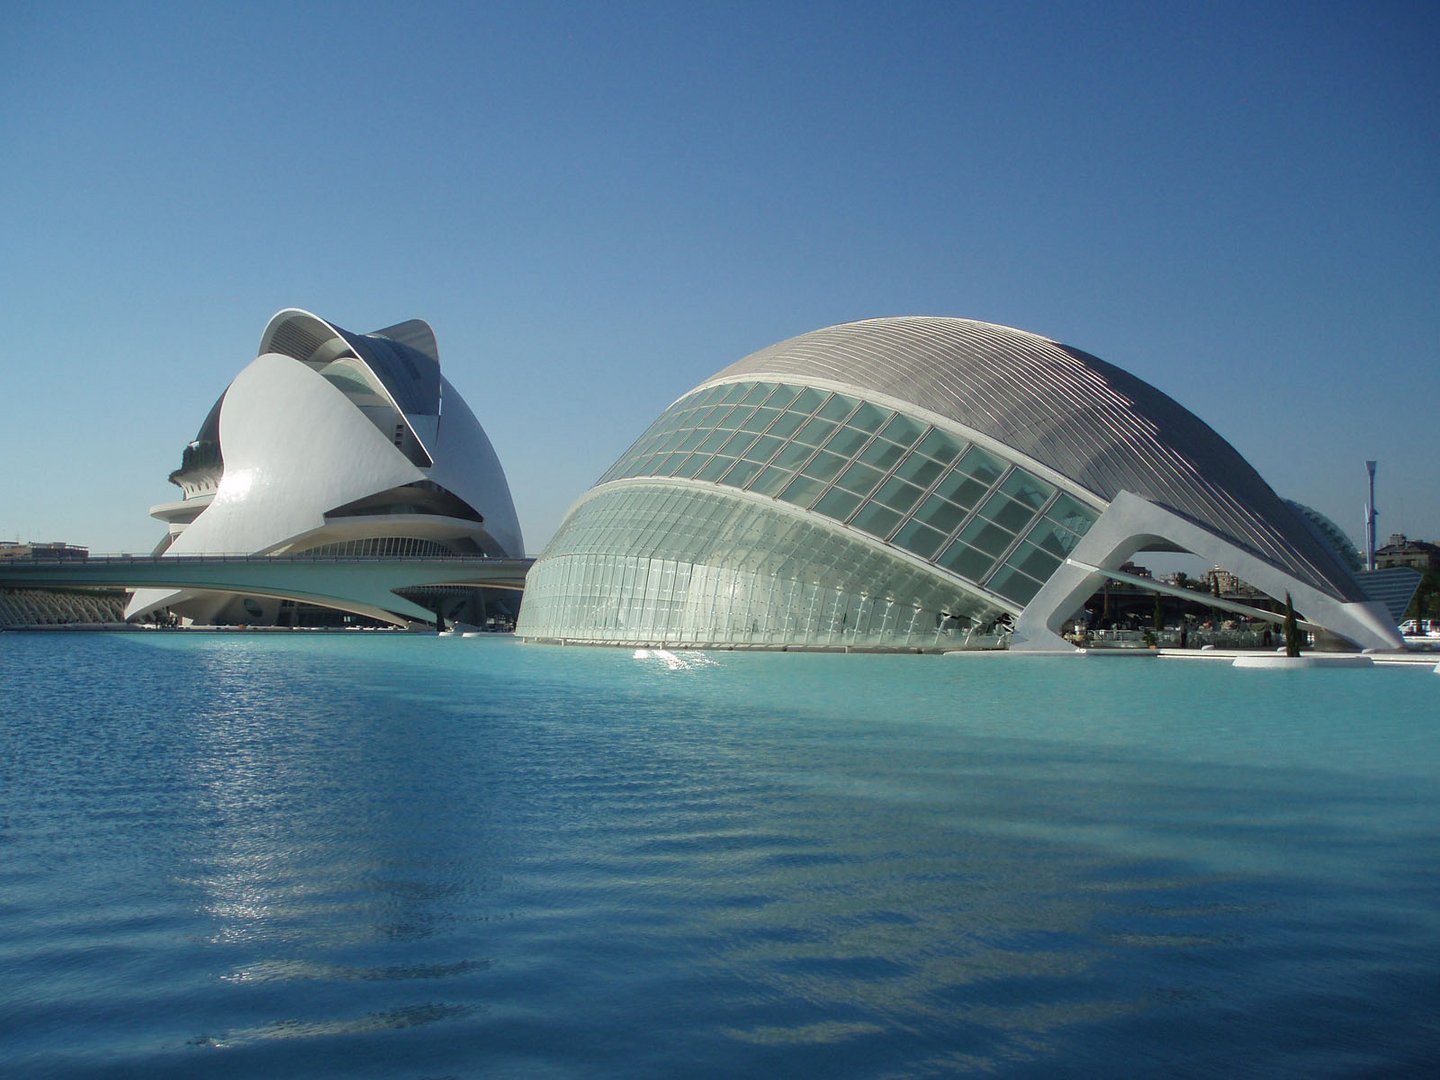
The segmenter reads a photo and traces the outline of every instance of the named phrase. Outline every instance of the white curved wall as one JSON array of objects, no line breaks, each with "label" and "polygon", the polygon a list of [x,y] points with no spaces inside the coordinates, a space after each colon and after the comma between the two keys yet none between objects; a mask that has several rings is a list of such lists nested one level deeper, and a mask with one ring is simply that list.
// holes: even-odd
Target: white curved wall
[{"label": "white curved wall", "polygon": [[522,535],[507,482],[498,458],[485,432],[460,394],[442,377],[442,412],[438,426],[435,463],[428,471],[428,478],[466,501],[483,515],[485,528],[509,557],[523,557],[525,553]]},{"label": "white curved wall", "polygon": [[[408,461],[344,395],[318,373],[289,357],[269,353],[256,359],[238,375],[225,395],[220,414],[220,435],[226,467],[213,501],[176,539],[165,554],[265,553],[295,537],[322,528],[326,511],[378,491],[424,479],[422,471]],[[127,619],[178,601],[180,593],[140,589],[127,608]]]}]

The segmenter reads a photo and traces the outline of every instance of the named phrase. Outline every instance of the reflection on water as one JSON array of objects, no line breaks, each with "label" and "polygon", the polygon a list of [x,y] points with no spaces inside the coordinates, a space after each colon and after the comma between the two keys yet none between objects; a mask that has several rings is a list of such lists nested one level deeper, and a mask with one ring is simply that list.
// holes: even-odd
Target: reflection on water
[{"label": "reflection on water", "polygon": [[658,662],[671,671],[685,671],[693,669],[716,666],[716,662],[703,652],[693,651],[686,651],[682,653],[664,649],[636,649],[633,654],[634,660]]},{"label": "reflection on water", "polygon": [[342,1020],[285,1020],[220,1035],[201,1035],[188,1040],[187,1045],[225,1049],[260,1040],[329,1038],[360,1035],[388,1029],[410,1028],[463,1016],[472,1010],[462,1006],[426,1003]]},{"label": "reflection on water", "polygon": [[1286,683],[1201,664],[744,654],[519,647],[507,640],[324,636],[6,635],[0,638],[0,946],[0,1026],[12,1068],[39,1074],[189,1074],[216,1061],[231,1075],[933,1075],[969,1069],[1003,1074],[1406,1071],[1440,1050],[1430,1004],[1440,951],[1440,884],[1433,875],[1440,820],[1432,680],[1397,671],[1322,672]]}]

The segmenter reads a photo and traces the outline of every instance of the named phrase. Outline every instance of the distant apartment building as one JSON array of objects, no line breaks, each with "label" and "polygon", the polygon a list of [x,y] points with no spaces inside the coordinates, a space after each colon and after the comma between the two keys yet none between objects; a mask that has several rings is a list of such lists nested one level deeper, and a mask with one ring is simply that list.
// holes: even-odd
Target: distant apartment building
[{"label": "distant apartment building", "polygon": [[1440,545],[1424,541],[1410,539],[1403,534],[1392,534],[1387,544],[1375,552],[1377,570],[1395,567],[1410,567],[1423,574],[1427,571],[1440,569]]},{"label": "distant apartment building", "polygon": [[86,559],[89,555],[89,548],[61,542],[36,542],[0,541],[0,558],[45,560],[60,559]]},{"label": "distant apartment building", "polygon": [[1206,580],[1208,591],[1215,595],[1227,595],[1236,594],[1242,591],[1244,584],[1235,574],[1223,568],[1217,566],[1206,572]]},{"label": "distant apartment building", "polygon": [[[126,593],[120,589],[54,589],[0,588],[0,628],[37,627],[82,624],[116,624],[122,622]],[[89,548],[57,541],[49,542],[0,541],[0,560],[25,561],[84,560],[89,558]]]}]

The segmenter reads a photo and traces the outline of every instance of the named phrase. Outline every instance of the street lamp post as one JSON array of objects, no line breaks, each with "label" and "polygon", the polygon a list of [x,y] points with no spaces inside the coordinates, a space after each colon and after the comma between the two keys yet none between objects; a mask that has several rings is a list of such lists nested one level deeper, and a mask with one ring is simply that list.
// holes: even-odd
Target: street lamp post
[{"label": "street lamp post", "polygon": [[1367,571],[1375,571],[1376,533],[1376,519],[1378,515],[1375,506],[1375,478],[1377,461],[1367,459],[1366,464],[1369,482],[1368,493],[1368,498],[1365,509],[1366,563]]}]

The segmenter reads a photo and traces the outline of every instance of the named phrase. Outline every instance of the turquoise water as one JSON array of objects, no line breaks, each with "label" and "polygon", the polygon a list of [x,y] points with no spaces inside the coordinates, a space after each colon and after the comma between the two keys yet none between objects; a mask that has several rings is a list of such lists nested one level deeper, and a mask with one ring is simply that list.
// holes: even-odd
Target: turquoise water
[{"label": "turquoise water", "polygon": [[0,634],[0,1073],[9,1076],[761,1076],[1424,1075],[1440,1052],[1440,680],[1427,669],[1266,672],[1165,660],[631,652],[391,635],[118,635]]}]

